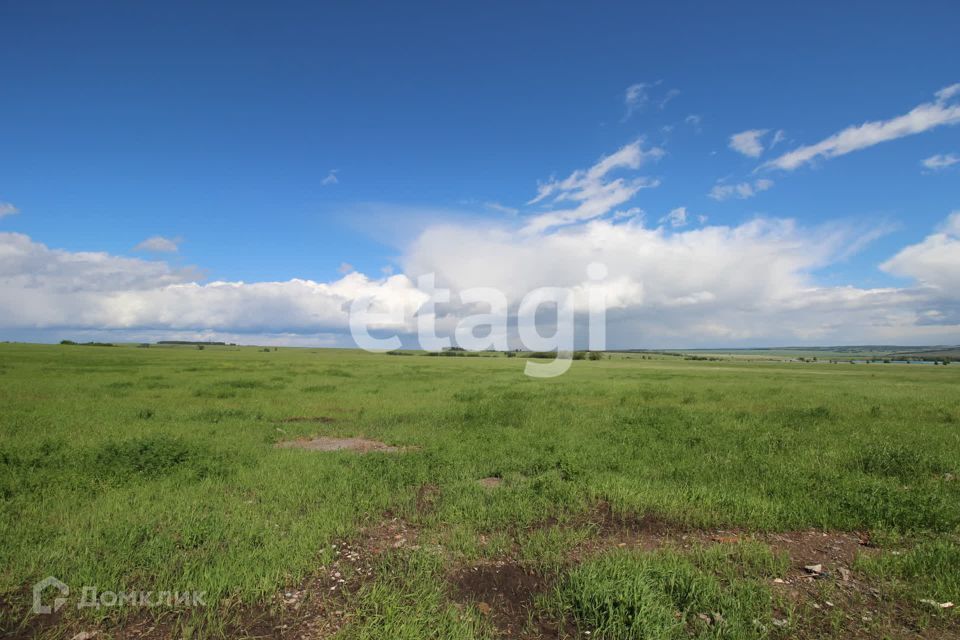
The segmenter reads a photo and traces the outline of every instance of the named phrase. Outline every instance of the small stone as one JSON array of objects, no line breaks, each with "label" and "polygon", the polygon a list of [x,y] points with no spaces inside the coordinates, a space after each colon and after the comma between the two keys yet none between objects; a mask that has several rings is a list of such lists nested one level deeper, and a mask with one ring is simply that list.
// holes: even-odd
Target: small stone
[{"label": "small stone", "polygon": [[804,568],[807,572],[816,575],[823,574],[823,568],[822,564],[814,564],[812,565],[806,565]]}]

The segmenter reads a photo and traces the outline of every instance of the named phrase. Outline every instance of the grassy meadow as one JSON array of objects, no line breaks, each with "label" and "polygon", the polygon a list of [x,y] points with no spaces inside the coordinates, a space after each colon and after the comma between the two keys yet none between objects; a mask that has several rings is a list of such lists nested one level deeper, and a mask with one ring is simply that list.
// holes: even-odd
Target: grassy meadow
[{"label": "grassy meadow", "polygon": [[[2,344],[0,356],[0,631],[10,637],[72,638],[97,631],[96,637],[327,637],[362,639],[538,637],[629,638],[957,637],[960,599],[960,367],[771,362],[620,356],[574,362],[566,376],[536,380],[523,375],[524,358],[394,356],[343,350],[36,345]],[[82,587],[105,591],[200,591],[203,606],[76,607]],[[400,448],[391,452],[323,451],[276,447],[276,443],[319,436],[369,438]],[[31,584],[53,575],[72,587],[68,605],[52,616],[31,614]]]}]

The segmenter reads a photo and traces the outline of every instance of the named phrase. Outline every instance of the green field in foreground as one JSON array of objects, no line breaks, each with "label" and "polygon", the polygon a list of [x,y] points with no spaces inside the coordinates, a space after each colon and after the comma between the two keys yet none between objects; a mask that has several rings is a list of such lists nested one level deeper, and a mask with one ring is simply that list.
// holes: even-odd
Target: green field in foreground
[{"label": "green field in foreground", "polygon": [[[628,358],[576,361],[567,375],[547,380],[523,376],[524,358],[393,356],[341,350],[50,346],[3,344],[0,358],[0,630],[12,636],[72,637],[85,629],[106,637],[311,637],[374,638],[590,637],[615,638],[958,637],[958,608],[940,607],[960,599],[960,366],[879,366]],[[204,591],[202,606],[77,607],[83,585],[103,591]],[[31,614],[31,584],[51,574],[72,587],[68,604],[54,617]],[[314,436],[368,438],[401,448],[395,451],[315,451],[275,444]],[[823,572],[802,569],[819,559]]]}]

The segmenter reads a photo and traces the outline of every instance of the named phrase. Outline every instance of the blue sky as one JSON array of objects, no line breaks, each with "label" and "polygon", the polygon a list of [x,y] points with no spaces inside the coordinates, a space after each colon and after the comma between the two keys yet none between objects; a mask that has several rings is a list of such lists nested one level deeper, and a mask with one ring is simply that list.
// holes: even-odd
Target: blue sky
[{"label": "blue sky", "polygon": [[[461,242],[496,229],[525,244],[528,221],[565,202],[531,202],[541,185],[588,167],[632,144],[655,156],[610,174],[610,180],[638,172],[650,185],[595,217],[537,231],[541,241],[605,219],[612,226],[635,224],[693,242],[698,229],[737,228],[754,220],[794,220],[790,243],[838,243],[829,256],[783,268],[803,277],[799,288],[916,289],[952,285],[925,272],[926,257],[881,270],[878,266],[950,226],[960,206],[960,130],[952,113],[959,93],[936,94],[960,81],[959,7],[947,1],[883,7],[874,3],[808,3],[791,9],[763,3],[665,5],[557,3],[207,3],[33,2],[0,6],[0,186],[1,234],[18,234],[69,262],[85,252],[166,265],[176,282],[336,282],[352,269],[372,282],[422,266],[430,230],[452,224],[466,231]],[[767,331],[658,336],[652,324],[617,334],[624,343],[754,343],[850,340],[859,335],[909,342],[959,341],[952,297],[921,304],[886,303],[885,327],[897,315],[899,330],[862,331],[867,316],[838,320],[836,331],[778,333],[770,316]],[[7,335],[50,339],[79,330],[130,335],[150,331],[249,332],[295,343],[287,326],[234,327],[198,317],[189,322],[103,322],[87,300],[48,316],[39,313],[6,323]],[[862,131],[851,152],[831,157],[835,150],[785,170],[775,160],[866,122],[889,123],[924,104],[936,112],[914,132],[884,136]],[[7,270],[5,303],[16,306],[26,276],[43,272],[46,257]],[[937,332],[911,330],[931,311],[941,314]],[[933,270],[951,274],[956,266],[938,245]],[[731,135],[764,130],[755,144],[735,148]],[[336,323],[295,335],[340,335]],[[53,283],[50,296],[63,305],[62,284]],[[751,197],[737,197],[736,185],[750,185]],[[668,215],[680,209],[687,214],[683,226]],[[694,248],[687,260],[713,255]],[[165,280],[136,287],[167,287]]]}]

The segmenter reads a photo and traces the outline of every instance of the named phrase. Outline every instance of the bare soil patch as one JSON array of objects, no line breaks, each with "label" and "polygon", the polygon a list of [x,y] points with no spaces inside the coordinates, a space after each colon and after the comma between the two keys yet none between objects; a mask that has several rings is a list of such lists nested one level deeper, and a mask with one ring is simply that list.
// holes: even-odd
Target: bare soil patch
[{"label": "bare soil patch", "polygon": [[356,538],[332,544],[334,559],[327,565],[319,567],[318,572],[297,586],[288,588],[276,596],[274,611],[274,634],[280,638],[329,638],[352,621],[351,596],[374,579],[375,560],[380,555],[402,549],[418,549],[418,530],[407,522],[388,513],[383,520],[362,530]]},{"label": "bare soil patch", "polygon": [[281,423],[322,423],[327,424],[335,422],[334,418],[327,416],[290,416],[292,417],[287,417],[280,420]]},{"label": "bare soil patch", "polygon": [[379,441],[359,437],[339,438],[320,436],[310,439],[306,438],[276,443],[277,448],[296,448],[314,451],[328,452],[346,450],[355,451],[360,453],[383,452],[393,453],[403,451],[401,447],[391,446]]},{"label": "bare soil patch", "polygon": [[485,488],[494,489],[499,487],[503,484],[503,479],[499,477],[491,476],[492,477],[487,477],[477,480],[478,484]]},{"label": "bare soil patch", "polygon": [[[482,614],[488,617],[495,628],[504,636],[515,637],[527,630],[536,595],[548,589],[555,579],[541,575],[516,563],[508,561],[496,561],[462,568],[449,576],[451,596],[458,603],[471,604]],[[534,637],[546,634],[556,633],[556,629],[545,624]]]}]

